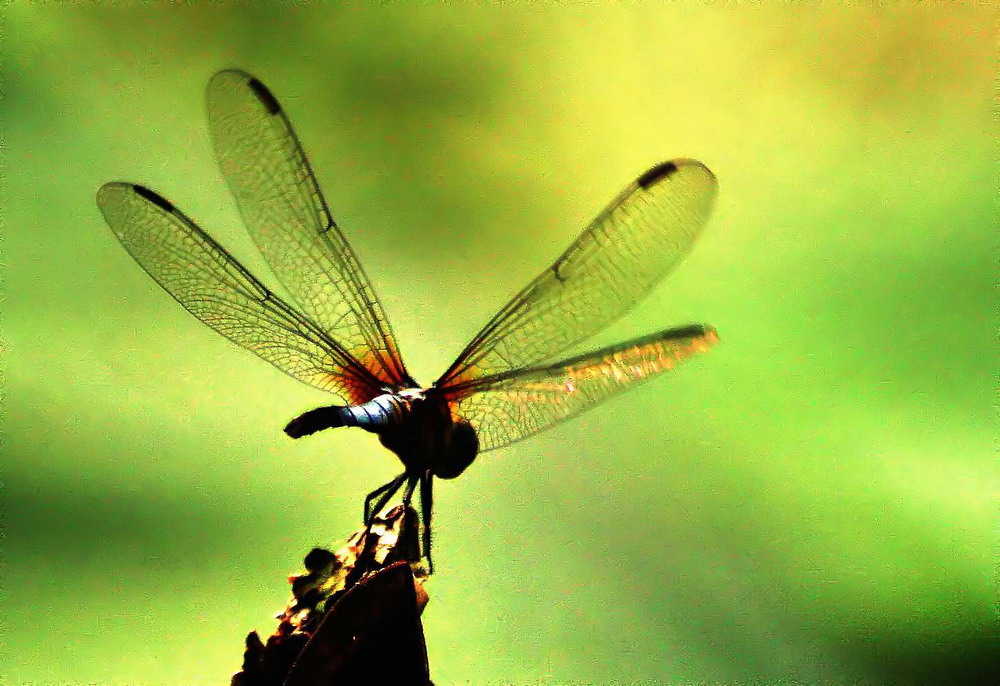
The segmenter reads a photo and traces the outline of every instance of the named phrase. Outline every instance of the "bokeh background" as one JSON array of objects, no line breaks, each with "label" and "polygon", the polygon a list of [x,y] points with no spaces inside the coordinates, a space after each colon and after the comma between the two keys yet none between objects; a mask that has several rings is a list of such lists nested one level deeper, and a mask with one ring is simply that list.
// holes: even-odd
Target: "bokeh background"
[{"label": "bokeh background", "polygon": [[305,551],[343,538],[359,524],[361,497],[399,467],[368,433],[343,431],[292,443],[279,430],[295,414],[329,400],[218,337],[183,311],[133,263],[105,226],[92,200],[100,183],[120,179],[147,184],[184,209],[255,271],[266,275],[215,167],[205,122],[203,88],[215,70],[242,66],[271,86],[296,124],[331,206],[377,286],[416,378],[429,383],[508,297],[550,262],[617,190],[654,162],[683,155],[703,160],[721,179],[720,203],[705,237],[671,278],[597,342],[605,343],[692,321],[714,324],[722,341],[711,353],[530,441],[484,456],[461,478],[437,488],[436,574],[424,620],[436,683],[973,683],[985,677],[995,634],[994,591],[996,307],[995,9],[967,4],[863,7],[713,6],[323,6],[47,5],[22,2],[5,7],[3,34],[5,412],[3,446],[3,677],[10,683],[225,683],[240,664],[243,638],[251,628],[269,634]]}]

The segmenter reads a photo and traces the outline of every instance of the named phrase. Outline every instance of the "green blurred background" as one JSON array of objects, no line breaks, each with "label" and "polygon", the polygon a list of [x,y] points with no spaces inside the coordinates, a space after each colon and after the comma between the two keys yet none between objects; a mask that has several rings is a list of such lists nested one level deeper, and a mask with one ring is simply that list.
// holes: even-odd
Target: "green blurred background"
[{"label": "green blurred background", "polygon": [[297,126],[331,206],[375,283],[415,376],[429,383],[508,297],[551,261],[619,188],[656,161],[683,155],[703,160],[721,179],[720,203],[705,237],[672,277],[598,342],[609,342],[688,322],[713,323],[723,340],[710,354],[531,441],[483,456],[462,478],[437,488],[436,574],[424,620],[436,683],[956,682],[984,675],[995,630],[993,607],[995,280],[997,156],[993,110],[996,10],[968,5],[837,8],[631,5],[627,7],[81,6],[16,3],[6,8],[4,35],[6,408],[3,467],[5,526],[3,675],[9,683],[228,683],[250,629],[269,633],[289,591],[285,581],[311,546],[340,540],[358,525],[362,496],[398,471],[396,460],[364,432],[334,432],[294,444],[279,431],[289,418],[328,399],[224,341],[184,312],[135,265],[106,228],[92,200],[100,183],[121,179],[147,184],[175,202],[253,269],[265,273],[216,169],[205,124],[203,89],[213,72],[232,65],[250,70],[272,88]]}]

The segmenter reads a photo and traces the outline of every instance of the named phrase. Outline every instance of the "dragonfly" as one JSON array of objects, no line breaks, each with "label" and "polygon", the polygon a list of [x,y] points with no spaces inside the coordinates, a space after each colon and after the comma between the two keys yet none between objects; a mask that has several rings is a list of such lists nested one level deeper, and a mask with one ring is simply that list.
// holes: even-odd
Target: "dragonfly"
[{"label": "dragonfly", "polygon": [[403,488],[402,502],[407,508],[419,487],[422,553],[431,569],[431,526],[434,478],[453,479],[462,474],[478,456],[540,432],[709,349],[719,338],[711,326],[692,323],[570,357],[567,352],[620,318],[657,285],[689,251],[703,231],[717,194],[717,179],[704,164],[687,158],[661,162],[640,175],[606,206],[561,255],[499,310],[433,384],[422,387],[406,369],[389,321],[365,271],[329,209],[311,165],[286,112],[262,82],[242,70],[223,70],[210,79],[205,95],[213,150],[250,236],[284,288],[285,298],[269,288],[175,205],[146,186],[120,181],[101,186],[95,200],[109,227],[133,259],[184,308],[215,331],[298,380],[332,395],[340,402],[310,410],[291,420],[283,430],[294,439],[337,427],[359,427],[372,433],[402,462],[403,473],[366,495],[363,520],[367,526]]}]

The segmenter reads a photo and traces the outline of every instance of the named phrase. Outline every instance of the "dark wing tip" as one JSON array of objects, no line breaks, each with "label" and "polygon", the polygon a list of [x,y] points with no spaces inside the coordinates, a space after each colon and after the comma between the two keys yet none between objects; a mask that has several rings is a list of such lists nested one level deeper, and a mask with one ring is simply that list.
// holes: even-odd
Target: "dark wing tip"
[{"label": "dark wing tip", "polygon": [[281,112],[281,107],[276,98],[261,81],[252,76],[247,83],[250,89],[266,109],[270,115],[275,115]]},{"label": "dark wing tip", "polygon": [[695,324],[691,324],[672,329],[664,333],[666,338],[671,339],[698,338],[717,339],[717,332],[711,325]]},{"label": "dark wing tip", "polygon": [[645,189],[662,179],[676,172],[678,168],[674,161],[659,163],[639,176],[636,182],[638,186]]},{"label": "dark wing tip", "polygon": [[141,185],[133,184],[132,188],[136,194],[167,212],[170,213],[174,211],[174,205],[154,191]]}]

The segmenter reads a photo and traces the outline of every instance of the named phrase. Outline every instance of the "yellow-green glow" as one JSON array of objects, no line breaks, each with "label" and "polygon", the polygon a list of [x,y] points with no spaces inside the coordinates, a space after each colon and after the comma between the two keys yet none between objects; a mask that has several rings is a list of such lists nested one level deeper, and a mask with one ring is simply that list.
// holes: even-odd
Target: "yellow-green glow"
[{"label": "yellow-green glow", "polygon": [[289,419],[331,399],[229,344],[178,307],[126,254],[94,206],[96,188],[113,179],[142,183],[168,198],[269,284],[275,282],[244,232],[213,157],[202,96],[210,75],[231,65],[252,71],[274,91],[298,129],[328,200],[383,301],[408,367],[420,383],[431,383],[496,310],[554,259],[619,189],[658,161],[686,157],[702,160],[720,181],[708,230],[671,277],[593,346],[600,347],[694,321],[717,327],[721,343],[600,408],[509,448],[484,454],[462,477],[435,488],[435,572],[424,617],[434,683],[946,683],[990,655],[994,613],[996,238],[995,10],[982,3],[735,7],[696,3],[429,5],[18,4],[4,8],[4,183],[3,678],[16,683],[224,683],[239,666],[246,632],[272,630],[304,553],[358,528],[364,494],[399,472],[395,459],[364,431],[331,432],[293,443],[280,430]]}]

